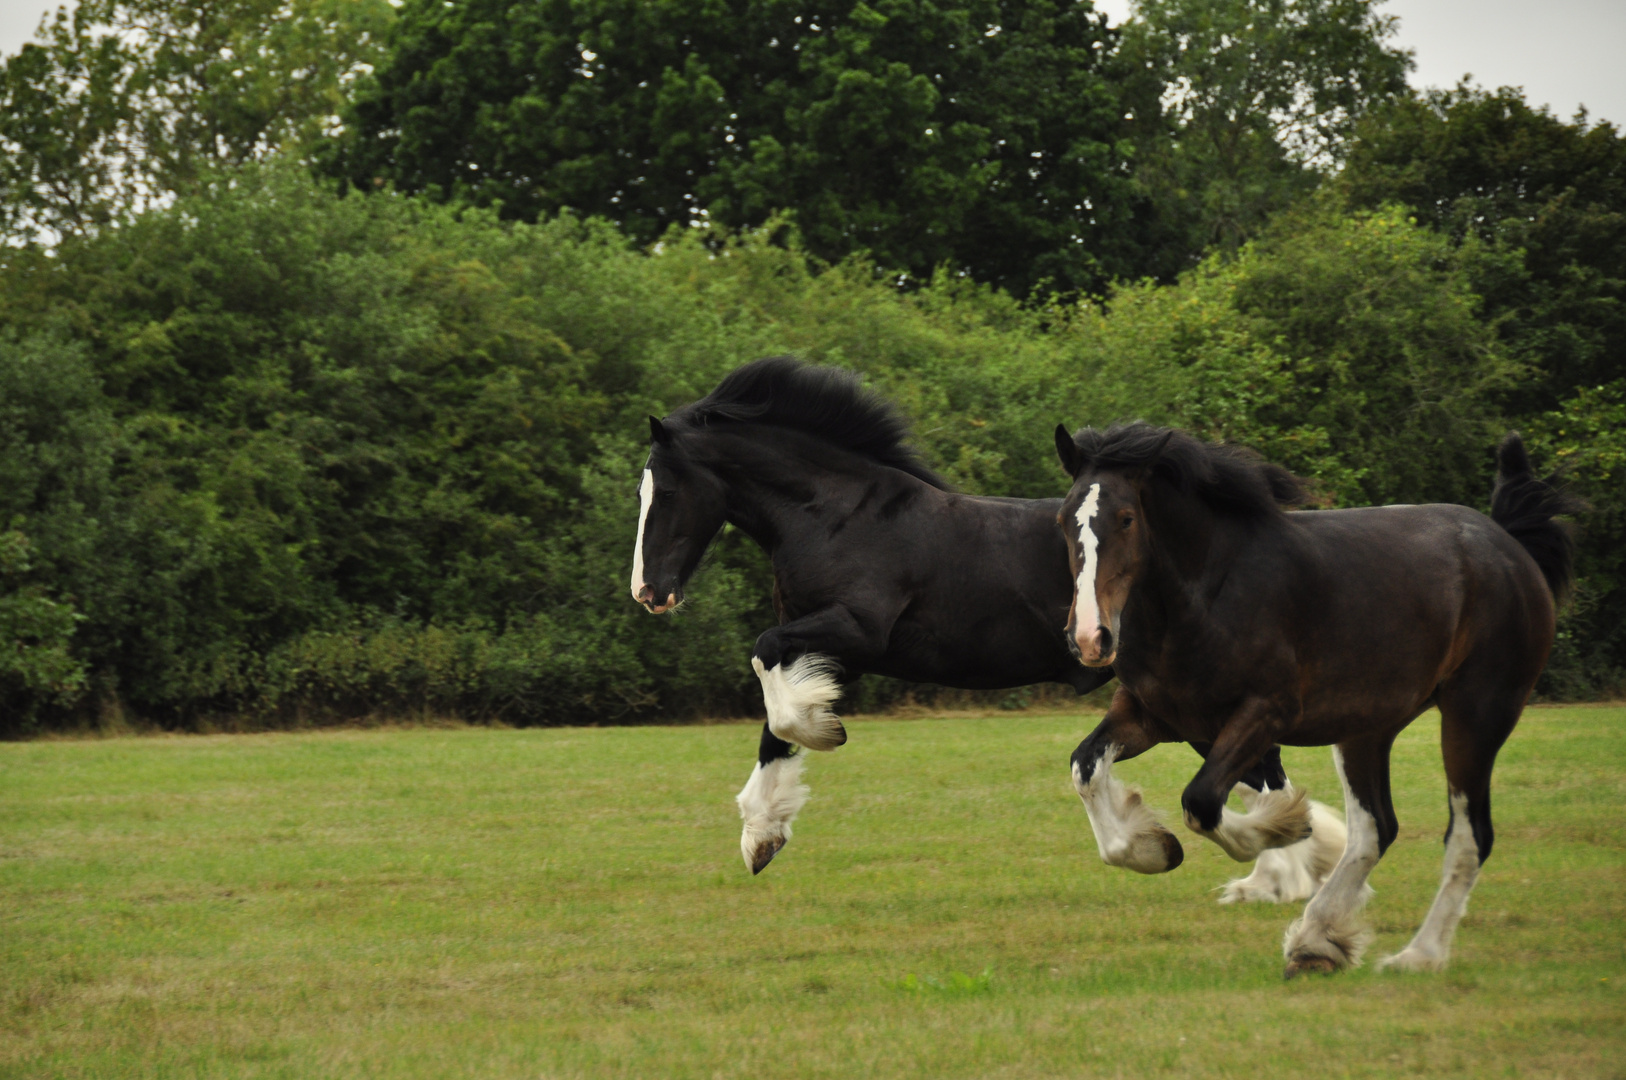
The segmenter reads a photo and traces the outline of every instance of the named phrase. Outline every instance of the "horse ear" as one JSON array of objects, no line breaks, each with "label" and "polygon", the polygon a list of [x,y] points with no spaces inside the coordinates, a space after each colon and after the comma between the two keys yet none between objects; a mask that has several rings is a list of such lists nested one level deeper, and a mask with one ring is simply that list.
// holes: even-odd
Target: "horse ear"
[{"label": "horse ear", "polygon": [[652,442],[664,445],[671,442],[671,434],[663,425],[661,420],[651,415],[649,419]]},{"label": "horse ear", "polygon": [[1068,475],[1076,477],[1082,464],[1080,451],[1078,447],[1065,425],[1059,423],[1055,432],[1056,446],[1061,463]]}]

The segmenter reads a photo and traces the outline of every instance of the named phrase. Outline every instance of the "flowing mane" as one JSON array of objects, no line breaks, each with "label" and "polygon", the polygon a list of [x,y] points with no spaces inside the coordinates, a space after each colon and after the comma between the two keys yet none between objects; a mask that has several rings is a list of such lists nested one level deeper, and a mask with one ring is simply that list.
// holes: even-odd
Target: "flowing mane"
[{"label": "flowing mane", "polygon": [[914,476],[938,489],[948,490],[948,483],[921,462],[905,443],[910,425],[888,404],[862,387],[859,374],[836,368],[807,365],[787,355],[756,360],[733,371],[707,396],[670,414],[668,422],[698,427],[721,423],[747,423],[792,428]]},{"label": "flowing mane", "polygon": [[1307,498],[1303,483],[1284,468],[1268,462],[1253,450],[1237,445],[1207,443],[1181,431],[1137,422],[1102,429],[1084,428],[1073,436],[1082,461],[1100,467],[1119,469],[1152,468],[1152,475],[1196,496],[1215,511],[1249,517],[1266,517],[1280,514],[1283,508],[1303,504]]}]

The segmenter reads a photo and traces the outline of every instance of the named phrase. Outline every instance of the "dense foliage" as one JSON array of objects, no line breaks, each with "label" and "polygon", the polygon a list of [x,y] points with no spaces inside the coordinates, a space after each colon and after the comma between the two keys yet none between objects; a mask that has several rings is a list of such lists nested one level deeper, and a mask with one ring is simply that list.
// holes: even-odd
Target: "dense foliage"
[{"label": "dense foliage", "polygon": [[1212,247],[1229,252],[1260,233],[1271,217],[1317,187],[1323,171],[1341,161],[1353,129],[1362,117],[1405,96],[1410,56],[1386,43],[1394,34],[1395,17],[1376,14],[1374,0],[1139,0],[1136,17],[1125,24],[1122,54],[1122,94],[1135,128],[1136,184],[1155,208],[1156,230],[1143,257],[1143,272],[1168,278]]},{"label": "dense foliage", "polygon": [[388,0],[191,0],[183,5],[161,0],[76,0],[43,21],[39,42],[27,44],[0,68],[0,229],[13,236],[71,234],[97,228],[194,186],[211,164],[242,165],[285,149],[295,154],[317,142],[335,123],[349,83],[379,57],[391,10]]},{"label": "dense foliage", "polygon": [[[759,9],[796,27],[804,60],[775,71],[797,108],[858,139],[873,79],[928,70],[898,29],[919,18],[966,54],[943,69],[967,126],[916,155],[887,141],[866,175],[833,165],[860,143],[819,142],[830,153],[733,220],[760,228],[662,227],[734,198],[727,186],[671,185],[651,170],[705,119],[636,106],[602,90],[705,78],[767,115],[765,92],[664,60],[673,13],[657,6],[569,8],[535,5],[536,26],[502,32],[481,2],[404,7],[378,79],[355,98],[356,114],[412,99],[416,127],[340,143],[323,134],[363,63],[359,46],[307,71],[324,87],[302,107],[272,102],[234,129],[220,110],[263,99],[232,91],[147,117],[139,95],[121,99],[118,131],[169,131],[185,150],[122,161],[161,197],[140,208],[86,172],[63,175],[106,200],[78,219],[27,182],[68,158],[25,147],[8,158],[0,268],[0,732],[126,716],[175,725],[279,725],[372,713],[435,712],[524,723],[603,722],[760,708],[746,655],[773,616],[762,555],[726,530],[678,614],[654,620],[625,595],[646,416],[697,398],[739,362],[781,351],[857,369],[910,416],[924,457],[966,491],[1036,496],[1060,493],[1052,428],[1138,416],[1253,445],[1311,479],[1323,505],[1441,500],[1485,505],[1496,438],[1513,426],[1594,505],[1581,538],[1581,580],[1541,693],[1575,698],[1617,693],[1626,680],[1626,371],[1622,371],[1626,144],[1611,126],[1556,120],[1506,90],[1395,98],[1385,26],[1362,4],[1324,5],[1348,32],[1290,47],[1293,9],[1247,0],[1145,4],[1140,19],[1224,21],[1253,10],[1254,49],[1303,50],[1299,121],[1252,117],[1240,169],[1283,181],[1225,236],[1200,234],[1219,194],[1176,207],[1134,159],[1172,153],[1218,193],[1231,181],[1188,140],[1238,105],[1225,94],[1143,117],[1115,135],[1096,105],[1199,70],[1190,55],[1147,68],[1082,6],[855,8],[812,25],[800,6]],[[594,76],[535,91],[535,107],[625,146],[569,144],[604,167],[637,147],[650,201],[605,220],[514,201],[496,156],[460,187],[398,175],[409,130],[459,132],[464,149],[520,123],[511,97],[480,98],[480,79],[511,77],[491,52],[550,20]],[[97,41],[124,78],[172,70],[93,25],[56,22],[53,43],[7,61],[7,87],[46,87],[35,116],[84,116],[73,80],[34,74]],[[1109,202],[1095,223],[1117,239],[1044,262],[1044,184],[1078,192],[1099,180]],[[1089,106],[1063,124],[1040,94],[973,85],[999,65],[1059,63],[1067,48],[1088,50],[1071,93]],[[342,21],[312,0],[282,25],[259,0],[232,0],[233,55],[256,56],[308,12],[310,32],[337,33]],[[1016,146],[1021,130],[1072,147],[1007,191],[970,127]],[[325,169],[370,147],[393,183],[339,188]],[[1090,282],[1156,263],[1164,278],[1121,279],[1097,301],[1025,286]],[[893,202],[862,243],[831,240],[884,194]],[[738,180],[758,157],[734,155],[724,131],[706,166]],[[961,192],[938,202],[888,186],[904,176]],[[286,57],[231,69],[242,87],[275,77]],[[898,139],[949,115],[930,111],[870,133]],[[1144,21],[1125,30],[1139,50],[1172,39]],[[908,688],[884,682],[856,690],[862,704],[881,704]],[[1289,153],[1290,133],[1314,129],[1322,149]],[[432,45],[452,58],[405,78]],[[113,13],[146,11],[145,0],[96,0]],[[1354,95],[1310,93],[1314,71]],[[722,14],[695,20],[691,33],[724,33]],[[444,79],[468,62],[460,97]],[[605,108],[638,121],[601,125]]]},{"label": "dense foliage", "polygon": [[834,4],[796,0],[740,0],[704,5],[626,0],[516,5],[504,0],[408,0],[397,17],[389,59],[358,93],[339,167],[360,187],[392,182],[399,189],[500,207],[505,216],[530,220],[566,208],[615,220],[636,240],[652,242],[668,227],[705,221],[731,228],[758,226],[778,211],[793,210],[807,250],[828,260],[866,249],[881,263],[925,278],[944,263],[1020,292],[1044,280],[1062,288],[1097,288],[1132,268],[1134,203],[1117,144],[1124,127],[1117,95],[1104,74],[1112,36],[1089,6],[1061,0],[847,0]]}]

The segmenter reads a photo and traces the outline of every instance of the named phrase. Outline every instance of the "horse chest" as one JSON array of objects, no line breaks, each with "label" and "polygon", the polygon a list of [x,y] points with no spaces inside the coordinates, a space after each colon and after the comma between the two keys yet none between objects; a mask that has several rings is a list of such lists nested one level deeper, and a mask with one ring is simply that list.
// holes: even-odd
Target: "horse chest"
[{"label": "horse chest", "polygon": [[1191,670],[1181,670],[1179,662],[1165,660],[1149,665],[1142,665],[1120,654],[1115,669],[1121,685],[1137,700],[1145,714],[1167,727],[1187,742],[1208,742],[1215,739],[1243,691],[1231,673],[1210,670],[1201,672],[1193,679]]}]

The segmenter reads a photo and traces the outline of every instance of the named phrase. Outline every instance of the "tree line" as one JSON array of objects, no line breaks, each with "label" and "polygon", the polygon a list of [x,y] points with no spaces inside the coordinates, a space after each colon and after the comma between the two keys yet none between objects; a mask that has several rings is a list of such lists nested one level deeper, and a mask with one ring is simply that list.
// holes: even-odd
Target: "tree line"
[{"label": "tree line", "polygon": [[[1581,580],[1540,693],[1560,699],[1615,695],[1626,683],[1626,145],[1611,124],[1556,118],[1509,89],[1410,92],[1391,23],[1360,0],[1145,0],[1121,28],[1080,2],[676,3],[311,0],[81,0],[0,71],[0,622],[0,731],[15,734],[122,717],[177,726],[279,726],[368,714],[431,712],[524,723],[601,722],[751,711],[760,705],[744,656],[773,616],[762,555],[727,530],[676,617],[652,620],[624,596],[645,416],[696,398],[739,362],[782,351],[857,369],[910,416],[924,457],[966,491],[1039,497],[1062,490],[1048,443],[1053,426],[1140,417],[1251,445],[1312,480],[1322,505],[1488,500],[1494,440],[1512,426],[1593,505],[1580,536]],[[880,706],[911,688],[875,680],[859,704]]]}]

